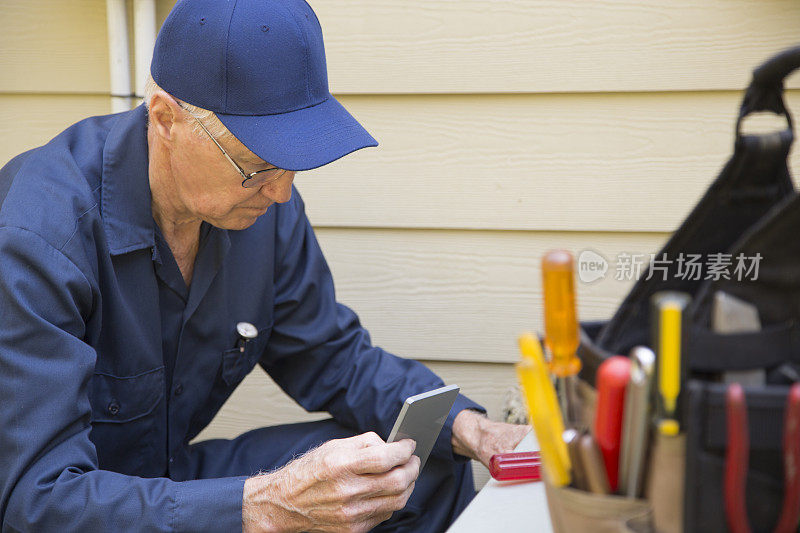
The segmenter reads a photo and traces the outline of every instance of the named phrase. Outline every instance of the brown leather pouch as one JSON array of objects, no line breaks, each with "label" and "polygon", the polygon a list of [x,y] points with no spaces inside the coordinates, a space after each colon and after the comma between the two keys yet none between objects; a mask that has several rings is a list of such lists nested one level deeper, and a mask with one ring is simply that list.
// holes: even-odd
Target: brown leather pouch
[{"label": "brown leather pouch", "polygon": [[686,445],[685,433],[677,436],[664,436],[657,433],[653,440],[652,449],[648,466],[648,474],[645,491],[646,498],[652,505],[654,513],[654,523],[659,533],[679,533],[683,531],[683,510]]},{"label": "brown leather pouch", "polygon": [[545,480],[545,486],[553,529],[556,533],[647,533],[654,532],[653,509],[645,499],[631,499],[614,495],[599,495],[567,487],[554,487]]},{"label": "brown leather pouch", "polygon": [[[615,495],[599,495],[569,487],[554,487],[544,475],[545,491],[547,496],[553,529],[557,533],[646,533],[655,532],[653,507],[645,499],[633,499]],[[590,427],[594,417],[596,394],[595,389],[581,379],[577,387],[578,395],[581,400],[583,421],[585,426]]]}]

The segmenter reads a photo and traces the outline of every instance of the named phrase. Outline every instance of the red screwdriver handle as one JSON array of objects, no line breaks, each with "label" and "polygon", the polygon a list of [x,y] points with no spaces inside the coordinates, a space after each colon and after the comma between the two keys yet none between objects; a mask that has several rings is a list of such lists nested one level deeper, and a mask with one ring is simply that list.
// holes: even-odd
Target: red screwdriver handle
[{"label": "red screwdriver handle", "polygon": [[520,452],[500,454],[493,455],[490,460],[490,473],[493,478],[500,481],[515,480],[528,480],[537,481],[541,480],[541,460],[539,451],[532,452]]},{"label": "red screwdriver handle", "polygon": [[627,385],[630,379],[630,361],[627,357],[619,356],[612,356],[605,360],[599,367],[597,373],[597,396],[595,418],[595,437],[603,457],[610,489],[613,493],[617,490],[618,484],[619,458],[622,438],[622,424],[624,416],[625,395]]}]

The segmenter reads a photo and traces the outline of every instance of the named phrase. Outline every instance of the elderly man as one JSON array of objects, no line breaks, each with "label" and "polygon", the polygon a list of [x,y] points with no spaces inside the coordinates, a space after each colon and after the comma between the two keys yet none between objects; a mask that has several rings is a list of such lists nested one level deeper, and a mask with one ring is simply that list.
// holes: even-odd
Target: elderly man
[{"label": "elderly man", "polygon": [[[177,4],[158,36],[145,104],[129,112],[83,120],[41,147],[14,158],[0,171],[0,521],[3,531],[365,531],[373,528],[419,532],[444,530],[474,494],[468,457],[487,463],[491,454],[513,449],[528,428],[488,421],[479,405],[459,396],[422,475],[410,439],[388,444],[384,441],[405,397],[443,385],[425,366],[375,348],[353,312],[335,301],[332,279],[292,181],[297,171],[315,168],[376,142],[329,93],[321,30],[312,9],[301,0],[186,0]],[[258,429],[234,439],[190,443],[257,363],[306,410],[330,412],[332,420]]]}]

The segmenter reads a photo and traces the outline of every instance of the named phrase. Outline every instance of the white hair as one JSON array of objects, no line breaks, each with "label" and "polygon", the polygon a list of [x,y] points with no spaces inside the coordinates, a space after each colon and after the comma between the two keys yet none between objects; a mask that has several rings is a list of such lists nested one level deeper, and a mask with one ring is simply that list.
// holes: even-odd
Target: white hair
[{"label": "white hair", "polygon": [[[216,116],[213,112],[193,105],[174,97],[181,105],[185,110],[200,121],[217,140],[230,140],[235,137]],[[153,95],[158,91],[163,89],[157,85],[149,73],[144,88],[144,96],[143,100],[145,105],[149,110],[149,105]],[[206,135],[199,124],[195,123],[193,127],[193,132],[200,136]]]}]

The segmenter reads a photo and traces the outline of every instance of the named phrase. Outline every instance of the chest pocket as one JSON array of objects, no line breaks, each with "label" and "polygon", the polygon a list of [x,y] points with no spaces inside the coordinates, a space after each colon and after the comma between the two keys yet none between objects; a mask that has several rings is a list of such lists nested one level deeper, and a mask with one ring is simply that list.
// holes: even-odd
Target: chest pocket
[{"label": "chest pocket", "polygon": [[157,409],[162,402],[165,390],[164,366],[134,376],[122,377],[96,373],[91,378],[89,397],[92,410],[92,427],[90,438],[95,445],[101,468],[128,474],[136,474],[140,471],[148,451],[153,445],[153,433],[156,428]]},{"label": "chest pocket", "polygon": [[262,354],[268,341],[272,328],[272,324],[269,325],[262,328],[258,328],[258,334],[255,338],[245,341],[237,341],[235,347],[223,351],[222,355],[221,378],[227,387],[234,387],[239,384],[250,371],[254,368]]}]

